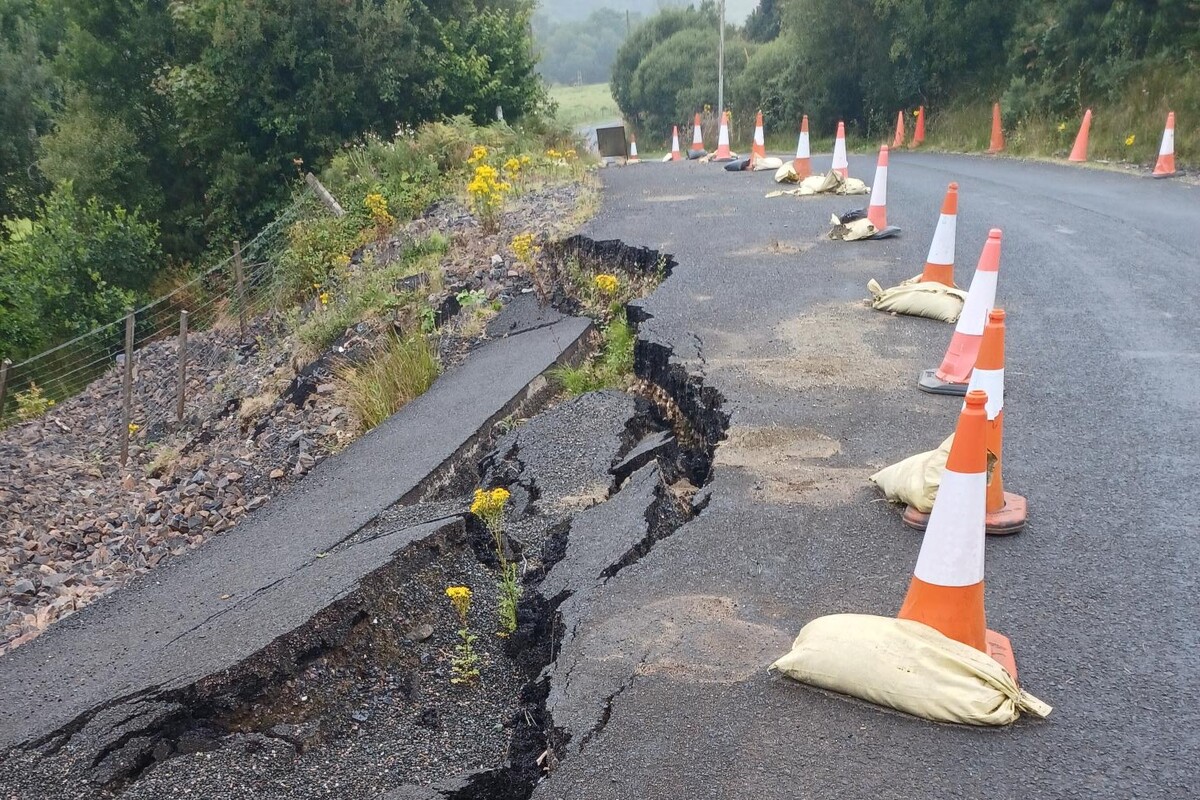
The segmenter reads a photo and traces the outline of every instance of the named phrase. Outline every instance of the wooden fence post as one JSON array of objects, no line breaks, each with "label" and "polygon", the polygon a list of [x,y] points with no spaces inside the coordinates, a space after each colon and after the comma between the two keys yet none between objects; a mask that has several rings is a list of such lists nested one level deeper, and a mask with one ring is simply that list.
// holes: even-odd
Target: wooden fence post
[{"label": "wooden fence post", "polygon": [[133,309],[129,309],[126,316],[125,337],[125,356],[122,392],[122,413],[120,465],[124,467],[127,461],[129,448],[130,430],[132,419],[131,407],[135,313]]},{"label": "wooden fence post", "polygon": [[238,303],[239,329],[239,341],[244,341],[246,336],[247,320],[247,304],[245,284],[244,265],[239,242],[235,241],[233,255]]},{"label": "wooden fence post", "polygon": [[342,217],[346,214],[343,209],[337,201],[320,182],[315,175],[310,172],[305,175],[306,182],[325,206],[337,217]]},{"label": "wooden fence post", "polygon": [[184,416],[185,406],[186,356],[188,329],[188,311],[181,309],[180,316],[178,345],[177,349],[178,357],[176,414],[176,423],[181,423]]}]

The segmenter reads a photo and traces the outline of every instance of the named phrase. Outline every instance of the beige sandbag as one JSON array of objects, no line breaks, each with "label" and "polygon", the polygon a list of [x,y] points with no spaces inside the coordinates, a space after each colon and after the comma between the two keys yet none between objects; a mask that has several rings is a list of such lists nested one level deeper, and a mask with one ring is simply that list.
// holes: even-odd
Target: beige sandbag
[{"label": "beige sandbag", "polygon": [[816,618],[802,629],[789,652],[773,664],[771,669],[800,682],[848,695],[934,721],[984,726],[1008,725],[1017,720],[1023,711],[1044,719],[1051,711],[1051,707],[1021,690],[1005,669],[987,654],[952,639],[920,622],[867,615],[841,614]]},{"label": "beige sandbag", "polygon": [[781,165],[776,172],[774,178],[775,182],[780,183],[796,183],[800,180],[795,168],[794,162],[790,161]]},{"label": "beige sandbag", "polygon": [[830,239],[846,241],[855,241],[870,238],[879,231],[868,219],[864,217],[843,223],[835,213],[831,220],[832,229],[829,234]]},{"label": "beige sandbag", "polygon": [[889,501],[913,506],[918,512],[929,513],[932,509],[954,437],[952,433],[936,449],[916,454],[883,469],[870,476],[869,480],[879,486]]},{"label": "beige sandbag", "polygon": [[871,303],[873,308],[883,311],[933,319],[953,323],[957,321],[962,311],[967,293],[962,290],[934,282],[906,281],[895,287],[883,289],[877,281],[873,279],[868,284],[868,288],[872,295]]},{"label": "beige sandbag", "polygon": [[762,158],[757,158],[752,161],[751,166],[752,171],[765,171],[782,169],[783,162],[782,159],[775,157],[766,157]]},{"label": "beige sandbag", "polygon": [[779,183],[799,183],[798,189],[774,191],[766,195],[768,198],[786,195],[793,196],[810,196],[818,194],[851,195],[869,194],[870,188],[863,181],[855,178],[844,178],[836,172],[812,175],[801,180],[796,175],[793,162],[789,162],[778,169],[775,175],[775,181]]}]

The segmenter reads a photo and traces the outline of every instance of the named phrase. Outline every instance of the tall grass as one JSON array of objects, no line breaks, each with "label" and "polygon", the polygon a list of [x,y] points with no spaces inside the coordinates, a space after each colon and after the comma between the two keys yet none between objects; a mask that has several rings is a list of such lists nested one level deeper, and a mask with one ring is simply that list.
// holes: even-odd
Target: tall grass
[{"label": "tall grass", "polygon": [[[1168,111],[1176,111],[1175,149],[1177,165],[1200,163],[1200,74],[1167,65],[1145,66],[1127,85],[1118,102],[1093,105],[1093,119],[1089,139],[1089,159],[1147,165],[1153,165],[1156,160]],[[1083,111],[1070,114],[1056,115],[1032,112],[1016,118],[1006,111],[1003,116],[1007,154],[1020,156],[1043,157],[1067,157],[1081,125]],[[982,152],[989,146],[992,114],[991,103],[982,102],[962,105],[930,113],[927,143],[934,147],[966,152]]]},{"label": "tall grass", "polygon": [[563,366],[553,369],[550,375],[566,393],[573,396],[609,388],[625,388],[632,378],[634,356],[635,332],[624,318],[618,317],[610,322],[602,331],[602,344],[599,351],[592,359],[576,367]]},{"label": "tall grass", "polygon": [[341,402],[352,412],[364,431],[375,427],[393,414],[410,401],[426,392],[441,371],[435,349],[426,336],[416,335],[403,339],[392,334],[371,361],[363,365],[339,370]]}]

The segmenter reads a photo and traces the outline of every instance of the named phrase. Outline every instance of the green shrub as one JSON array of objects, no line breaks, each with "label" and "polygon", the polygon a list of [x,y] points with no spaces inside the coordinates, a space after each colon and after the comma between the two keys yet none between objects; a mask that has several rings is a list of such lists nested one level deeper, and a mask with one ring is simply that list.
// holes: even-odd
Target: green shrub
[{"label": "green shrub", "polygon": [[432,384],[440,372],[436,351],[427,337],[418,334],[405,339],[392,335],[369,363],[361,366],[339,370],[341,402],[352,411],[365,431],[375,427],[397,411],[408,402],[424,393]]}]

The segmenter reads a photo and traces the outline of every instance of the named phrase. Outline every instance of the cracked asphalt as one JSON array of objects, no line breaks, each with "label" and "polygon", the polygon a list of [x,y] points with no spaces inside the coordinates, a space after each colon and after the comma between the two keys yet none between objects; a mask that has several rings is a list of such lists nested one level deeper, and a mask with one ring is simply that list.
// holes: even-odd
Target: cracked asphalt
[{"label": "cracked asphalt", "polygon": [[[1200,458],[1195,447],[1199,381],[1200,187],[1087,168],[967,156],[893,153],[889,177],[889,222],[904,229],[899,239],[845,244],[824,239],[830,214],[866,204],[866,198],[763,198],[774,186],[768,173],[734,173],[692,162],[606,169],[604,207],[585,233],[661,249],[679,261],[674,273],[646,302],[642,337],[672,348],[675,358],[723,396],[732,427],[718,450],[708,509],[577,604],[556,667],[566,675],[551,691],[550,710],[571,740],[553,774],[537,788],[534,798],[1174,798],[1200,795],[1197,545]],[[1010,635],[1025,688],[1055,707],[1049,719],[984,730],[932,724],[769,676],[766,669],[807,621],[827,613],[856,612],[893,615],[902,601],[921,540],[865,480],[874,469],[938,444],[953,427],[959,402],[917,392],[917,373],[938,363],[952,332],[948,324],[881,314],[862,305],[870,277],[888,286],[920,272],[948,181],[961,185],[956,278],[966,285],[990,227],[1005,231],[997,304],[1008,310],[1005,486],[1030,500],[1029,525],[1021,535],[987,542],[987,604],[990,627]],[[851,174],[871,178],[875,159],[851,156]],[[613,501],[594,523],[612,528]]]}]

